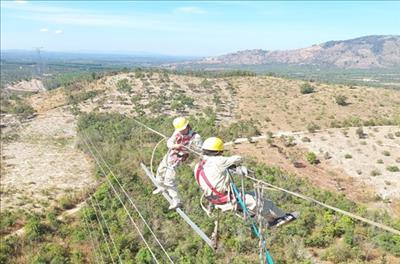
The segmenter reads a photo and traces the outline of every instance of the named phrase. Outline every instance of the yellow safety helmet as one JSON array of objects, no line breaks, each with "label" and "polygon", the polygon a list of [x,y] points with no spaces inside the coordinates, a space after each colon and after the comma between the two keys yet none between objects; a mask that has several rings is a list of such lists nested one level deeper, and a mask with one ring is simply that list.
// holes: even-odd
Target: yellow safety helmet
[{"label": "yellow safety helmet", "polygon": [[220,138],[216,137],[210,137],[205,140],[202,146],[203,151],[204,150],[217,151],[223,151],[224,149],[224,144],[222,140]]},{"label": "yellow safety helmet", "polygon": [[176,131],[181,131],[183,130],[188,126],[189,122],[185,117],[178,117],[173,120],[173,125]]}]

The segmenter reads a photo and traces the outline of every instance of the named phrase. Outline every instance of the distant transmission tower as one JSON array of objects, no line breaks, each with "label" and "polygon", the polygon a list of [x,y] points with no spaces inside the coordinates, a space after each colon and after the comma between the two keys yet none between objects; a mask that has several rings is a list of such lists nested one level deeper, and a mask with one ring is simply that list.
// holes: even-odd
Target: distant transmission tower
[{"label": "distant transmission tower", "polygon": [[42,47],[34,47],[34,49],[36,52],[38,56],[37,69],[37,73],[40,77],[41,76],[43,75],[44,67],[44,66],[42,58],[41,53],[44,48]]}]

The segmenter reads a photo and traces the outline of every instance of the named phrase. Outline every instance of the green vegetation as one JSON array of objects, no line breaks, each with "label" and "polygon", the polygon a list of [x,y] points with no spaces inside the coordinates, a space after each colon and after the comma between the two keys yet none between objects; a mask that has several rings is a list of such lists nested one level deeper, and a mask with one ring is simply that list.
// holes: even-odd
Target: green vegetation
[{"label": "green vegetation", "polygon": [[309,83],[307,83],[303,84],[300,88],[301,95],[302,94],[308,94],[313,93],[315,92],[315,88]]},{"label": "green vegetation", "polygon": [[116,85],[118,91],[126,93],[130,93],[132,91],[132,87],[129,83],[129,80],[125,78],[126,79],[119,80]]},{"label": "green vegetation", "polygon": [[[225,250],[214,254],[177,214],[167,210],[168,203],[159,197],[151,194],[153,187],[139,166],[140,161],[149,165],[153,148],[160,139],[157,135],[139,126],[131,119],[119,114],[92,114],[82,114],[79,120],[78,125],[80,136],[88,135],[128,192],[173,259],[177,263],[254,263],[258,261],[258,240],[252,236],[249,226],[231,212],[220,214],[220,242]],[[268,197],[286,210],[291,211],[296,210],[301,212],[301,218],[289,225],[269,231],[266,235],[268,245],[276,263],[309,263],[307,257],[308,247],[320,247],[319,257],[329,260],[337,258],[352,263],[365,262],[365,257],[358,249],[366,244],[371,245],[389,253],[400,256],[398,237],[374,228],[356,223],[347,217],[322,208],[308,202],[280,192],[268,192]],[[29,263],[83,263],[93,261],[94,251],[82,250],[90,247],[90,239],[84,225],[86,220],[91,227],[93,236],[100,244],[97,253],[101,252],[107,264],[111,262],[93,208],[86,205],[81,211],[78,221],[67,220],[59,221],[52,215],[31,217],[28,221],[27,236],[21,240],[14,237],[8,238],[0,247],[0,259],[9,264],[15,257],[24,255]],[[116,243],[117,251],[112,250],[112,256],[116,261],[118,253],[124,263],[151,263],[150,255],[112,190],[104,183],[96,190],[95,195],[106,219]],[[320,190],[301,179],[288,174],[277,168],[249,161],[248,165],[254,172],[256,177],[284,188],[305,194],[326,203],[394,227],[399,229],[400,221],[382,212],[369,212],[363,207],[348,200],[342,195]],[[201,208],[198,201],[201,193],[193,178],[193,172],[189,162],[178,169],[178,182],[179,190],[183,197],[185,211],[209,236],[213,229],[213,219],[208,218]],[[190,117],[193,127],[205,138],[212,135],[221,136],[226,142],[238,136],[247,137],[257,135],[257,129],[253,122],[234,124],[229,127],[217,126],[214,113],[208,109],[204,115],[196,118]],[[167,135],[172,133],[171,117],[161,116],[156,118],[142,117],[138,120]],[[167,149],[163,143],[155,153],[155,165],[159,161]],[[143,234],[149,240],[158,257],[163,255],[152,239],[148,231]],[[103,182],[107,176],[115,183],[111,176],[97,168],[96,174]],[[133,209],[128,207],[135,221],[141,221]],[[252,182],[246,181],[245,188],[249,190],[253,188]],[[83,150],[88,151],[82,142],[78,144]]]},{"label": "green vegetation", "polygon": [[395,166],[390,166],[386,167],[387,171],[394,172],[399,172],[400,171],[399,167]]},{"label": "green vegetation", "polygon": [[174,110],[182,111],[187,107],[192,107],[194,103],[194,99],[180,92],[175,92],[173,98],[171,102],[171,109]]},{"label": "green vegetation", "polygon": [[345,154],[344,158],[345,156],[345,159],[351,159],[352,157],[353,156],[349,154]]},{"label": "green vegetation", "polygon": [[79,91],[81,90],[76,91],[66,90],[67,96],[67,100],[68,104],[72,105],[76,105],[79,103],[84,101],[95,97],[98,95],[98,91]]},{"label": "green vegetation", "polygon": [[[250,237],[249,227],[232,214],[226,213],[221,216],[220,225],[221,242],[224,246],[225,251],[214,255],[175,213],[166,211],[167,204],[151,194],[152,186],[139,167],[139,162],[143,160],[148,164],[153,145],[160,139],[157,135],[139,128],[131,119],[116,115],[98,115],[90,114],[82,117],[79,122],[79,128],[95,138],[97,147],[101,150],[107,150],[103,155],[131,193],[138,205],[152,224],[162,221],[170,224],[161,225],[160,235],[162,240],[175,260],[184,263],[194,262],[219,263],[229,256],[230,262],[239,263],[247,255],[251,264],[257,261],[257,240]],[[323,250],[321,257],[330,260],[339,254],[338,249],[346,250],[340,258],[353,262],[362,261],[364,257],[358,249],[364,243],[372,243],[394,254],[399,254],[397,237],[378,230],[371,230],[356,223],[347,217],[324,210],[305,201],[276,192],[267,194],[286,210],[300,210],[303,216],[292,224],[275,231],[273,240],[268,239],[272,255],[278,263],[306,263],[305,254],[286,254],[306,247],[317,246]],[[257,177],[277,185],[309,195],[319,200],[371,218],[372,214],[341,196],[316,189],[300,179],[288,175],[278,169],[255,163],[250,161],[250,165],[255,171]],[[184,200],[185,211],[210,235],[212,228],[212,222],[199,207],[198,200],[200,191],[193,181],[193,171],[187,164],[179,169],[179,188]],[[120,222],[121,218],[128,222],[116,198],[111,198],[108,194],[113,192],[105,184],[99,188],[95,194],[107,216],[107,220],[114,226],[117,239],[138,239],[136,232],[124,233],[126,223]],[[256,134],[255,130],[236,125],[226,128],[216,126],[214,113],[209,112],[204,118],[190,118],[193,125],[203,136],[218,135],[228,141],[230,137],[237,137],[233,131],[238,129]],[[127,243],[118,247],[124,261],[130,258],[144,261],[149,256],[143,245],[136,244],[132,249]],[[165,134],[171,133],[170,118],[160,117],[151,119],[141,118],[142,122]],[[400,225],[400,220],[393,221],[390,216],[376,212],[374,217],[387,224]],[[85,209],[86,219],[95,225],[92,208]],[[155,153],[158,162],[165,150],[165,146]],[[343,239],[343,244],[336,244],[339,238]],[[139,143],[142,151],[135,151]],[[245,188],[253,188],[249,181]],[[131,135],[132,128],[136,131],[135,135]],[[100,178],[106,176],[99,173]],[[289,244],[288,241],[297,241]],[[255,258],[250,257],[253,253]],[[138,135],[139,130],[142,134]]]},{"label": "green vegetation", "polygon": [[48,229],[48,227],[44,224],[43,224],[38,216],[32,216],[28,221],[26,225],[25,226],[25,232],[26,236],[29,241],[40,241],[45,234]]},{"label": "green vegetation", "polygon": [[24,96],[20,95],[12,94],[8,94],[4,91],[0,91],[0,113],[5,113],[18,115],[21,119],[24,119],[33,115],[35,112],[34,108],[25,100]]},{"label": "green vegetation", "polygon": [[21,118],[26,118],[33,115],[35,112],[35,111],[31,105],[22,100],[17,100],[16,104],[11,108],[11,113],[18,115]]},{"label": "green vegetation", "polygon": [[347,98],[346,96],[342,95],[336,95],[335,97],[335,101],[338,105],[343,106],[344,106],[348,105]]},{"label": "green vegetation", "polygon": [[330,125],[330,127],[334,128],[349,127],[373,126],[377,126],[396,125],[400,125],[400,114],[398,114],[392,118],[386,118],[382,117],[373,119],[363,120],[357,117],[350,117],[345,119],[341,121],[337,120],[332,121]]},{"label": "green vegetation", "polygon": [[309,152],[306,157],[307,161],[311,164],[318,164],[319,162],[319,161],[315,153],[311,152]]}]

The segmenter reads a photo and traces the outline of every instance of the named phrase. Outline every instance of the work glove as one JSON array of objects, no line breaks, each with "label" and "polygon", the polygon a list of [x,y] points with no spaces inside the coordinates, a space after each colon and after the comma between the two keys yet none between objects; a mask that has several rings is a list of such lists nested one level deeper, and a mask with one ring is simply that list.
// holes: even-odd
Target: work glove
[{"label": "work glove", "polygon": [[174,149],[182,148],[185,146],[181,144],[173,144],[172,147]]}]

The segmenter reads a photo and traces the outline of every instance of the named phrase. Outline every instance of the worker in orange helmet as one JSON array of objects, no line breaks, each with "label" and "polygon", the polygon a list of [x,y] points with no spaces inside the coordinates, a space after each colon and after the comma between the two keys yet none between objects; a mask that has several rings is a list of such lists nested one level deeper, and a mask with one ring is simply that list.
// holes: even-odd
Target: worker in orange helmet
[{"label": "worker in orange helmet", "polygon": [[153,192],[153,194],[161,193],[166,190],[172,199],[172,202],[168,209],[173,210],[181,206],[181,199],[176,186],[176,168],[189,157],[189,152],[188,148],[191,148],[199,150],[201,149],[202,141],[201,136],[193,130],[189,124],[189,121],[184,117],[178,117],[173,120],[173,125],[175,130],[171,137],[167,141],[168,152],[163,158],[157,170],[156,177],[157,187]]}]

